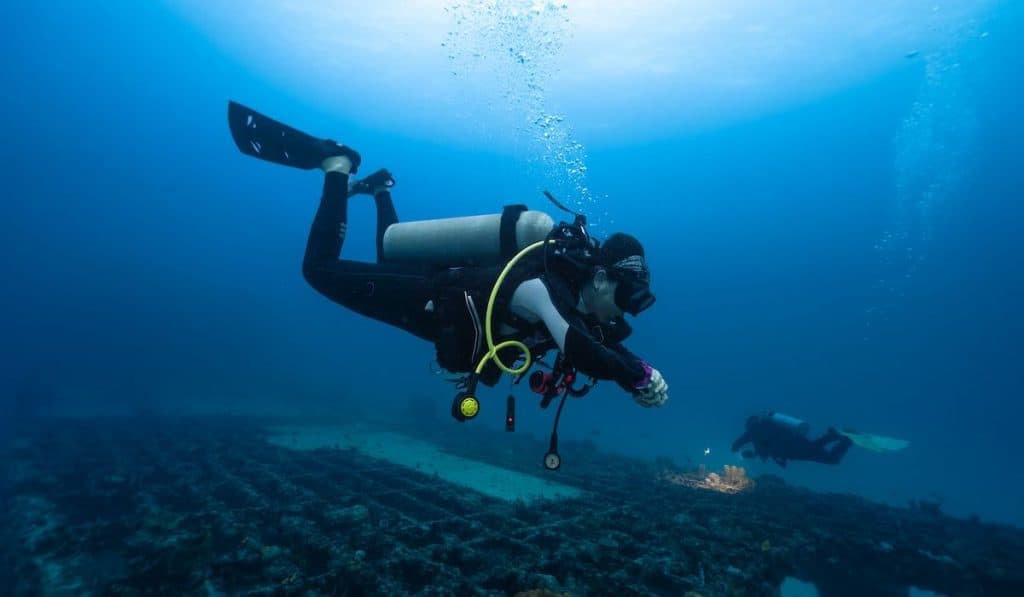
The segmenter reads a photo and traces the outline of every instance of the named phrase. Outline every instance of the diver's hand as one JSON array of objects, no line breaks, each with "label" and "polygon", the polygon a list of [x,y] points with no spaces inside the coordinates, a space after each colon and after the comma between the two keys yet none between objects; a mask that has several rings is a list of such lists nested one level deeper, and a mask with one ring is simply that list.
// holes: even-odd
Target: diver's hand
[{"label": "diver's hand", "polygon": [[646,408],[663,406],[668,399],[667,391],[669,387],[658,370],[652,368],[650,379],[644,386],[638,388],[633,394],[633,398],[637,403]]}]

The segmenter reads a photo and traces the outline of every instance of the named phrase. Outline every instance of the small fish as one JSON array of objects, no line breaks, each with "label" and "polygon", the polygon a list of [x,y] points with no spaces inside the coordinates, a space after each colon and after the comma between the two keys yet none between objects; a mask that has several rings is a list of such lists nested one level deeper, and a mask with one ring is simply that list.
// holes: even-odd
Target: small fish
[{"label": "small fish", "polygon": [[920,54],[920,50],[914,50],[909,52],[908,51],[905,55],[906,60],[907,59],[911,59],[915,58]]}]

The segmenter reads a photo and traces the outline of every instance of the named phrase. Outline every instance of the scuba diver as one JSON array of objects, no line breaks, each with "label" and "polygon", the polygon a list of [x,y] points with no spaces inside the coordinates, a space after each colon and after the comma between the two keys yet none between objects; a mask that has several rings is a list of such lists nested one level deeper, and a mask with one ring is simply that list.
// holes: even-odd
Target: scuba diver
[{"label": "scuba diver", "polygon": [[731,448],[733,452],[739,451],[745,444],[750,443],[754,449],[741,452],[744,458],[760,457],[763,462],[770,458],[782,467],[786,467],[788,460],[801,460],[835,465],[840,462],[854,442],[847,434],[830,427],[824,435],[814,440],[807,437],[810,427],[808,423],[777,412],[770,412],[763,415],[755,415],[747,419],[745,432],[734,441]]},{"label": "scuba diver", "polygon": [[[229,102],[229,122],[235,142],[243,153],[273,162],[309,170],[319,168],[325,173],[322,195],[308,237],[302,270],[305,281],[327,298],[355,312],[399,328],[434,344],[438,366],[448,371],[464,374],[451,414],[460,422],[476,416],[476,383],[494,386],[504,371],[521,379],[527,369],[554,348],[560,353],[549,374],[537,370],[530,378],[530,387],[549,400],[557,393],[580,396],[590,387],[576,388],[577,371],[597,380],[613,380],[643,407],[661,407],[666,403],[668,386],[659,371],[621,345],[632,331],[623,314],[637,315],[654,304],[644,250],[637,238],[618,232],[601,244],[587,234],[584,217],[578,214],[574,224],[556,224],[546,213],[527,210],[525,206],[509,206],[499,215],[400,223],[390,194],[396,179],[384,169],[352,182],[362,159],[357,151],[334,141],[314,138],[236,103]],[[361,195],[372,197],[376,207],[376,264],[339,258],[346,234],[348,200]],[[506,414],[506,430],[513,423],[514,415]]]}]

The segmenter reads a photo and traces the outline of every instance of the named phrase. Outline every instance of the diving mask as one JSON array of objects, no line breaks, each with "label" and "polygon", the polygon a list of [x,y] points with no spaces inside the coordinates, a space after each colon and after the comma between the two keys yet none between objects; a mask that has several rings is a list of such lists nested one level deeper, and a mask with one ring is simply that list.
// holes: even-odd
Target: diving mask
[{"label": "diving mask", "polygon": [[610,267],[611,275],[619,282],[615,292],[615,304],[625,312],[635,316],[654,305],[656,298],[650,290],[650,273],[643,256],[633,255],[617,262]]}]

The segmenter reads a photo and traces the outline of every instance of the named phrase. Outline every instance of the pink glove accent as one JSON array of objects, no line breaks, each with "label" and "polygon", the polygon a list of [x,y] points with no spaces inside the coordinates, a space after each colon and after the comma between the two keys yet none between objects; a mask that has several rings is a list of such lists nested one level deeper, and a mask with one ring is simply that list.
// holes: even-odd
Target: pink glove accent
[{"label": "pink glove accent", "polygon": [[652,376],[653,372],[653,368],[646,362],[641,360],[639,363],[643,368],[645,373],[643,378],[634,386],[634,389],[639,390],[645,387],[650,383]]}]

